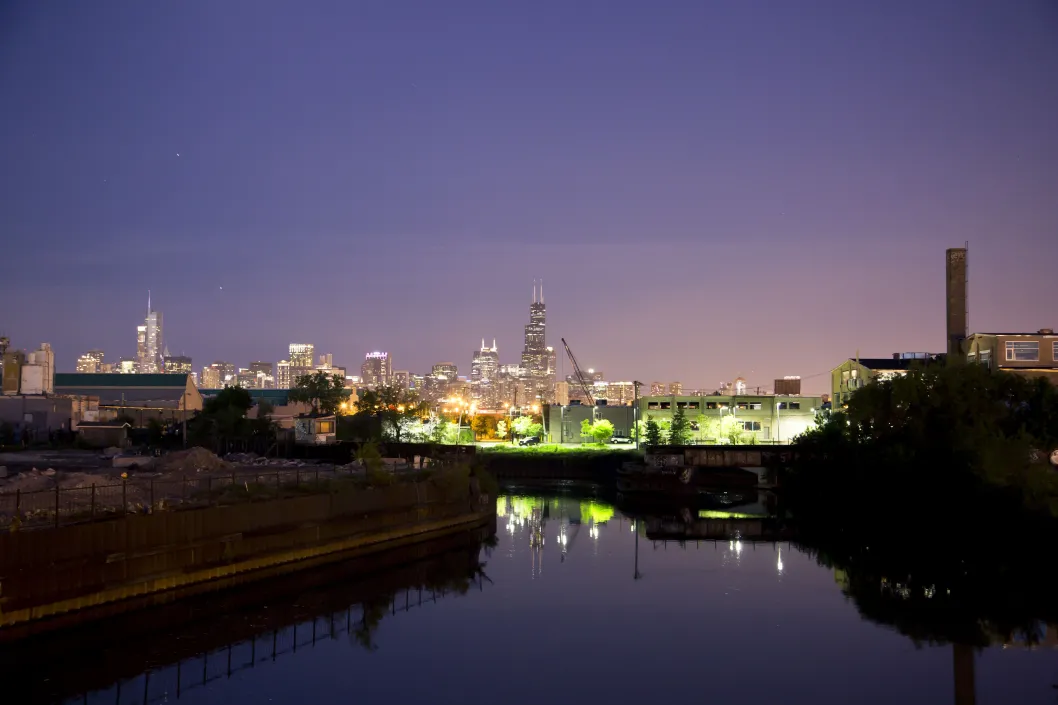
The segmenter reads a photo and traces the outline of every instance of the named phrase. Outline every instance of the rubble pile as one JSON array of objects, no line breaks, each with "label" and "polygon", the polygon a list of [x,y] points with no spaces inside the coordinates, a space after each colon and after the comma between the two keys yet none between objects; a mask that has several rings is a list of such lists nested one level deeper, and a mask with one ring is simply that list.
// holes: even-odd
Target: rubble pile
[{"label": "rubble pile", "polygon": [[157,470],[164,474],[173,473],[187,473],[231,471],[235,465],[220,458],[210,451],[200,447],[195,447],[187,450],[173,452],[163,456],[155,466]]}]

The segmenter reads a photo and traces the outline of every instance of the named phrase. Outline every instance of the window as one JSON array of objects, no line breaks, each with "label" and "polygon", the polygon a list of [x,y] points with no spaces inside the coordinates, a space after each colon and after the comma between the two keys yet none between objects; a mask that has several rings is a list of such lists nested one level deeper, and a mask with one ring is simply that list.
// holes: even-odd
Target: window
[{"label": "window", "polygon": [[1058,341],[1052,341],[1052,360],[1058,363]]},{"label": "window", "polygon": [[683,408],[695,410],[699,409],[699,402],[677,402],[677,408]]},{"label": "window", "polygon": [[718,408],[718,406],[717,402],[706,402],[706,409],[712,409],[714,410]]},{"label": "window", "polygon": [[747,405],[749,410],[762,410],[762,402],[751,402]]},{"label": "window", "polygon": [[800,402],[779,402],[779,410],[800,410]]},{"label": "window", "polygon": [[742,410],[747,410],[748,408],[748,402],[738,402],[737,405],[737,409]]},{"label": "window", "polygon": [[700,409],[700,405],[699,402],[688,402],[687,404],[687,408],[689,409],[696,410]]},{"label": "window", "polygon": [[648,402],[648,410],[656,410],[660,408],[659,404],[660,403],[656,402],[651,401],[653,402]]},{"label": "window", "polygon": [[1005,345],[1006,355],[1006,361],[1031,362],[1035,362],[1039,361],[1039,341],[1006,341]]},{"label": "window", "polygon": [[744,431],[761,431],[761,421],[743,421],[742,423]]},{"label": "window", "polygon": [[662,401],[661,403],[660,401],[660,409],[662,410],[666,410],[671,409],[671,402],[666,401]]},{"label": "window", "polygon": [[991,363],[991,350],[983,350],[979,352],[979,364],[990,367]]}]

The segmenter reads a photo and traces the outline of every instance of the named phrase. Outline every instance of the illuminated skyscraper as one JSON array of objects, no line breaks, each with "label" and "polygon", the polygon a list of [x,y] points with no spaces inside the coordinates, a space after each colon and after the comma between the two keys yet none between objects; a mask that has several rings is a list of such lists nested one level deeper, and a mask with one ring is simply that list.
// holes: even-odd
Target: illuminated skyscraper
[{"label": "illuminated skyscraper", "polygon": [[495,339],[494,340],[491,348],[487,347],[483,338],[480,350],[473,352],[471,372],[470,378],[472,382],[481,382],[493,380],[495,379],[499,369],[499,357]]},{"label": "illuminated skyscraper", "polygon": [[392,362],[387,352],[376,351],[367,353],[361,368],[361,375],[362,383],[366,386],[375,386],[388,384],[392,375]]},{"label": "illuminated skyscraper", "polygon": [[150,292],[148,292],[148,301],[147,312],[144,325],[137,327],[137,359],[138,373],[155,373],[163,371],[163,354],[164,346],[162,313],[152,310]]},{"label": "illuminated skyscraper", "polygon": [[192,358],[185,356],[168,356],[164,356],[163,369],[164,373],[177,374],[191,374],[192,370]]},{"label": "illuminated skyscraper", "polygon": [[104,352],[100,350],[90,350],[78,358],[76,369],[77,373],[96,373],[102,371]]},{"label": "illuminated skyscraper", "polygon": [[291,364],[289,360],[281,360],[276,364],[275,381],[275,387],[278,389],[289,389],[292,385],[292,381]]},{"label": "illuminated skyscraper", "polygon": [[290,382],[289,386],[292,387],[297,383],[297,379],[304,375],[312,375],[315,369],[314,360],[314,345],[305,343],[290,343],[289,348]]}]

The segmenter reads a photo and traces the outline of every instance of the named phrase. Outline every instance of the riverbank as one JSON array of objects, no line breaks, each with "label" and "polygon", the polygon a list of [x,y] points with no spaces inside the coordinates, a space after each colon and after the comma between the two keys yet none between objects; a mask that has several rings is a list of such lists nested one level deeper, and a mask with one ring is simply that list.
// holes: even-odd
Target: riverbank
[{"label": "riverbank", "polygon": [[3,577],[4,610],[0,615],[0,642],[177,598],[433,538],[486,525],[494,516],[494,498],[480,492],[478,481],[463,470],[451,468],[422,481],[367,488],[337,482],[319,494],[175,511],[167,511],[47,529],[0,534],[0,573]]}]

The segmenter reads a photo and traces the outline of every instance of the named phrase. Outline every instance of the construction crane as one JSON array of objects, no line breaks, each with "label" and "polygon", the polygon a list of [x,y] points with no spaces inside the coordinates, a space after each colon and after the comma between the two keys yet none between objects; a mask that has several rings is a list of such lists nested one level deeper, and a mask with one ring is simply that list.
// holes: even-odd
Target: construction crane
[{"label": "construction crane", "polygon": [[573,353],[563,337],[561,341],[572,365],[574,374],[582,389],[588,404],[593,407],[595,406],[595,401],[591,392],[590,387]]}]

